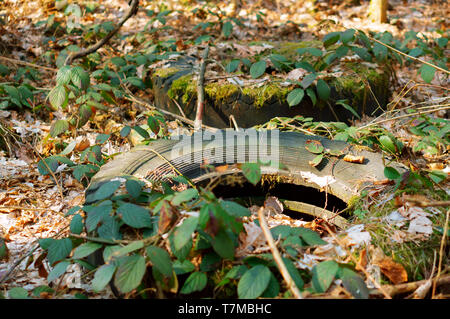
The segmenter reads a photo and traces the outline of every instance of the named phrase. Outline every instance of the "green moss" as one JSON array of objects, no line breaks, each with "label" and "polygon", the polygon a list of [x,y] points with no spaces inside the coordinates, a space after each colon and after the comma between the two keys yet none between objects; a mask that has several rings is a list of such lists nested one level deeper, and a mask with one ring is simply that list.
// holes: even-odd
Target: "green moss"
[{"label": "green moss", "polygon": [[290,60],[298,56],[296,49],[309,47],[320,48],[322,47],[322,42],[320,41],[303,41],[301,42],[289,42],[275,43],[274,48],[273,47],[272,52],[277,54],[284,55],[286,58]]},{"label": "green moss", "polygon": [[273,84],[270,84],[259,87],[247,87],[243,89],[243,94],[249,96],[254,100],[253,102],[256,108],[262,107],[265,103],[267,101],[273,98],[277,98],[281,101],[284,102],[289,91],[289,88],[283,88],[277,85]]},{"label": "green moss", "polygon": [[168,67],[170,68],[161,68],[154,71],[153,76],[159,77],[162,78],[166,78],[178,72],[179,70],[179,69],[172,67]]},{"label": "green moss", "polygon": [[196,81],[192,79],[194,78],[190,74],[181,77],[173,81],[171,86],[167,93],[170,98],[175,99],[181,97],[182,97],[182,101],[183,103],[187,103],[192,96],[196,91]]},{"label": "green moss", "polygon": [[226,101],[228,97],[229,97],[240,90],[239,89],[236,85],[230,84],[211,83],[205,86],[205,93],[211,98],[216,101]]},{"label": "green moss", "polygon": [[[341,63],[344,75],[343,76],[332,78],[329,84],[335,87],[337,91],[340,95],[344,95],[351,96],[352,107],[361,107],[365,104],[367,99],[371,93],[371,89],[376,97],[380,97],[387,96],[389,87],[388,89],[389,74],[387,70],[381,72],[360,63],[350,62],[345,63]],[[370,89],[368,86],[370,83]]]}]

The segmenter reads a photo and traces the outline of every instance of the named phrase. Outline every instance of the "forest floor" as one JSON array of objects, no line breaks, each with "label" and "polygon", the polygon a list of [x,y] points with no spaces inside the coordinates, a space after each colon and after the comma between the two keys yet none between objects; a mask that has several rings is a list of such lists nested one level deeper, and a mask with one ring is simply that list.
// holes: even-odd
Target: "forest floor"
[{"label": "forest floor", "polygon": [[[32,106],[0,108],[0,125],[11,128],[13,134],[7,134],[0,153],[0,234],[6,244],[8,252],[0,262],[0,291],[6,296],[10,288],[21,287],[29,291],[47,284],[48,268],[38,244],[39,238],[61,237],[67,234],[70,221],[64,215],[70,208],[83,203],[85,186],[74,178],[63,164],[56,172],[58,183],[49,175],[44,176],[39,173],[38,163],[42,158],[59,153],[63,138],[66,144],[73,142],[76,150],[81,151],[96,143],[97,134],[111,134],[111,138],[102,145],[102,153],[109,155],[127,151],[132,146],[128,139],[120,137],[119,131],[125,126],[143,123],[143,107],[123,99],[110,111],[96,111],[88,123],[74,133],[51,139],[49,134],[53,120],[63,118],[68,110],[51,110],[47,94],[54,87],[57,69],[55,59],[65,46],[79,43],[82,36],[65,32],[73,24],[89,25],[118,20],[127,7],[125,0],[99,1],[101,8],[73,20],[54,7],[55,2],[48,0],[7,0],[0,3],[0,65],[6,66],[11,71],[0,76],[0,83],[30,82],[37,91]],[[391,0],[388,14],[390,23],[380,24],[367,21],[368,1],[361,1],[361,5],[351,5],[349,1],[318,1],[313,5],[306,1],[303,6],[294,0],[282,1],[245,1],[236,16],[246,19],[243,26],[234,25],[230,38],[239,41],[305,41],[323,37],[328,32],[350,28],[380,32],[388,31],[396,37],[402,37],[409,31],[419,32],[428,39],[442,36],[436,31],[448,29],[450,7],[430,1],[411,1]],[[447,176],[438,186],[449,195],[449,144],[438,146],[436,152],[429,153],[425,150],[414,152],[410,150],[423,139],[408,132],[409,119],[400,117],[407,114],[408,107],[433,105],[448,106],[448,76],[438,72],[430,84],[423,84],[417,65],[397,65],[395,67],[396,78],[392,85],[392,101],[396,102],[398,120],[388,121],[382,116],[377,118],[364,116],[352,124],[357,128],[381,119],[380,125],[389,131],[408,148],[408,154],[402,156],[402,162],[416,170],[439,170]],[[203,4],[195,1],[144,1],[143,8],[156,11],[173,10],[169,15],[161,17],[165,24],[141,10],[127,21],[113,40],[97,51],[103,58],[125,55],[138,49],[144,42],[136,41],[136,37],[144,36],[146,41],[161,43],[171,38],[177,50],[193,54],[199,50],[199,45],[194,42],[202,33],[200,28],[193,29],[198,23],[214,17],[204,10]],[[108,289],[101,293],[94,293],[86,281],[80,266],[75,265],[56,286],[66,289],[57,298],[71,298],[79,292],[89,292],[89,298],[113,298],[112,292]],[[448,247],[444,251],[432,248],[427,255],[434,256],[436,262],[428,263],[414,281],[428,279],[436,276],[438,261],[446,258]],[[412,241],[418,247],[429,240],[431,235],[428,228],[418,228],[413,236],[406,230],[398,230],[393,234],[401,241]],[[384,275],[391,278],[404,273],[412,265],[401,266],[384,256]],[[393,197],[388,191],[392,184],[379,185],[378,194],[369,194],[381,208]],[[444,220],[448,205],[414,209],[424,216],[442,215]],[[237,47],[236,55],[251,56],[258,48],[243,44]],[[448,108],[442,107],[427,115],[445,120],[448,131]],[[233,10],[232,5],[218,2],[210,7],[215,13],[219,8],[229,15]],[[420,194],[414,200],[425,202],[446,200],[431,194]],[[153,98],[151,90],[138,90],[135,95],[151,104]],[[207,30],[220,42],[224,36],[218,24]],[[43,32],[53,23],[60,23],[60,29],[54,27],[54,35]],[[434,237],[437,248],[445,239],[445,232]],[[439,298],[449,298],[448,288],[434,295]],[[340,290],[334,290],[328,297],[349,296]],[[441,276],[448,275],[448,265],[440,265]],[[179,121],[168,121],[170,127],[183,126]],[[149,24],[155,32],[140,32]],[[158,69],[158,62],[150,66],[149,70]],[[52,298],[51,294],[41,294],[40,298]],[[213,50],[211,58],[220,59]],[[398,284],[406,280],[393,280]],[[414,263],[414,257],[406,262]],[[80,1],[87,6],[89,1]]]}]

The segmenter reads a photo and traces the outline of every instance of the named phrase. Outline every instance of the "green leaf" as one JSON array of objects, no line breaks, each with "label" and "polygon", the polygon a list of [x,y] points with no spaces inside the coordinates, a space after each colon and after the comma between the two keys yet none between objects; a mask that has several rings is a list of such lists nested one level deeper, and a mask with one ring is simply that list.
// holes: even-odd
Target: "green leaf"
[{"label": "green leaf", "polygon": [[182,224],[175,229],[174,234],[174,245],[176,250],[179,250],[187,244],[187,243],[191,238],[193,232],[195,231],[198,224],[198,217],[196,217],[192,216],[184,220]]},{"label": "green leaf", "polygon": [[297,88],[293,90],[287,95],[287,101],[289,106],[291,107],[297,105],[301,102],[303,98],[305,93],[303,89],[299,88]]},{"label": "green leaf", "polygon": [[325,101],[328,100],[331,91],[328,85],[324,80],[320,79],[317,82],[317,87],[316,87],[319,98]]},{"label": "green leaf", "polygon": [[277,279],[276,278],[271,271],[271,277],[268,286],[261,296],[261,297],[266,298],[273,298],[277,297],[280,291],[280,286]]},{"label": "green leaf", "polygon": [[76,214],[72,219],[70,225],[70,229],[71,233],[77,234],[81,234],[84,228],[83,219],[81,215],[80,214]]},{"label": "green leaf", "polygon": [[446,173],[442,171],[434,170],[430,172],[429,171],[428,176],[437,184],[438,184],[443,181],[447,178],[447,173]]},{"label": "green leaf", "polygon": [[372,58],[370,54],[366,48],[357,47],[352,45],[351,50],[355,53],[362,59],[369,62],[372,61]]},{"label": "green leaf", "polygon": [[351,112],[356,118],[360,119],[360,116],[359,115],[351,106],[344,102],[344,100],[340,100],[336,102],[337,105],[341,105],[342,106],[347,110]]},{"label": "green leaf", "polygon": [[102,291],[111,280],[117,267],[115,265],[111,264],[105,264],[101,266],[100,266],[95,273],[94,278],[92,281],[92,288],[95,292],[99,292]]},{"label": "green leaf", "polygon": [[319,234],[312,230],[307,228],[299,227],[294,230],[300,235],[300,236],[309,246],[322,245],[327,244],[327,242],[320,238]]},{"label": "green leaf", "polygon": [[323,153],[324,149],[324,148],[320,141],[318,140],[307,140],[305,144],[305,149],[314,154],[319,154]]},{"label": "green leaf", "polygon": [[174,206],[182,204],[181,203],[189,201],[197,197],[198,197],[198,191],[194,188],[190,188],[180,192],[176,193],[174,197],[171,202]]},{"label": "green leaf", "polygon": [[271,273],[268,267],[261,265],[256,265],[250,269],[243,275],[239,281],[238,286],[238,294],[239,298],[244,299],[254,299],[262,295],[268,286],[271,278]]},{"label": "green leaf", "polygon": [[426,83],[430,83],[433,80],[436,70],[435,68],[424,63],[420,69],[420,74],[422,78]]},{"label": "green leaf", "polygon": [[125,184],[127,192],[134,198],[138,198],[140,195],[142,190],[142,186],[143,186],[141,181],[133,179],[127,179],[126,184]]},{"label": "green leaf", "polygon": [[225,69],[227,73],[231,73],[237,70],[238,67],[240,63],[240,60],[238,59],[234,59],[226,65]]},{"label": "green leaf", "polygon": [[340,39],[343,44],[347,44],[347,43],[352,41],[354,38],[355,30],[353,29],[348,29],[340,34]]},{"label": "green leaf", "polygon": [[4,76],[10,73],[10,69],[6,66],[2,64],[0,64],[0,75]]},{"label": "green leaf", "polygon": [[8,297],[11,299],[29,299],[27,290],[21,287],[13,287],[15,288],[11,288],[8,292]]},{"label": "green leaf", "polygon": [[86,231],[90,232],[96,228],[100,222],[104,221],[104,220],[110,213],[112,209],[112,204],[110,201],[107,203],[102,205],[96,206],[84,206],[83,209],[87,213],[87,217],[85,221]]},{"label": "green leaf", "polygon": [[248,181],[255,185],[258,183],[261,178],[261,172],[260,165],[256,163],[244,163],[241,168],[245,177],[246,177]]},{"label": "green leaf", "polygon": [[253,64],[252,65],[250,68],[250,74],[254,79],[258,78],[264,74],[267,66],[266,67],[266,62],[265,60],[261,60]]},{"label": "green leaf", "polygon": [[232,23],[229,21],[228,21],[224,23],[222,28],[222,32],[225,37],[228,38],[231,34],[233,27]]},{"label": "green leaf", "polygon": [[110,137],[112,135],[108,134],[99,134],[96,136],[95,143],[98,144],[102,144],[106,142]]},{"label": "green leaf", "polygon": [[303,79],[300,84],[303,88],[303,89],[307,89],[314,81],[317,77],[317,74],[315,73],[311,73],[307,75],[303,78]]},{"label": "green leaf", "polygon": [[314,167],[318,166],[322,161],[324,157],[324,155],[322,154],[320,154],[316,156],[313,160],[309,161],[309,164]]},{"label": "green leaf", "polygon": [[329,288],[335,277],[340,266],[333,260],[329,260],[320,263],[314,266],[312,270],[312,285],[315,291],[319,293],[325,292]]},{"label": "green leaf", "polygon": [[65,65],[58,70],[56,77],[56,82],[60,85],[64,85],[69,83],[71,79],[71,66],[67,65]]},{"label": "green leaf", "polygon": [[50,136],[55,137],[56,137],[61,134],[66,132],[69,128],[69,124],[67,120],[58,120],[54,122],[53,123],[50,129]]},{"label": "green leaf", "polygon": [[384,150],[394,154],[397,152],[397,149],[394,143],[390,137],[386,135],[382,135],[379,139],[381,145],[383,149]]},{"label": "green leaf", "polygon": [[345,267],[341,267],[339,276],[342,281],[344,288],[348,291],[357,299],[369,299],[369,291],[366,285],[362,279],[358,274],[351,270]]},{"label": "green leaf", "polygon": [[233,240],[225,230],[226,229],[220,229],[218,233],[216,235],[211,241],[212,246],[215,252],[223,258],[232,260],[234,257],[234,253],[235,249]]},{"label": "green leaf", "polygon": [[117,212],[120,214],[122,219],[124,223],[132,227],[137,228],[152,227],[152,222],[149,210],[141,206],[136,205],[131,203],[123,203],[117,208]]},{"label": "green leaf", "polygon": [[311,54],[313,56],[317,57],[321,57],[323,53],[322,50],[321,50],[317,48],[300,48],[296,50],[298,51],[297,52],[302,55],[302,54],[307,53]]},{"label": "green leaf", "polygon": [[75,249],[74,252],[73,257],[71,258],[77,259],[81,259],[91,254],[102,247],[102,244],[93,242],[89,242],[82,244]]},{"label": "green leaf", "polygon": [[146,248],[147,256],[152,263],[153,267],[154,267],[161,273],[165,276],[168,277],[172,277],[173,273],[172,261],[167,251],[159,247],[154,246],[150,246]]},{"label": "green leaf", "polygon": [[384,173],[385,177],[389,179],[390,180],[396,180],[400,178],[401,176],[400,174],[395,168],[391,167],[385,167],[384,169]]},{"label": "green leaf", "polygon": [[332,32],[328,34],[323,38],[323,44],[325,48],[326,48],[340,40],[341,32]]},{"label": "green leaf", "polygon": [[64,106],[68,97],[66,93],[66,89],[61,85],[57,85],[50,91],[48,97],[50,102],[54,109],[58,109]]},{"label": "green leaf", "polygon": [[145,139],[146,139],[150,138],[150,136],[148,132],[146,130],[139,126],[134,126],[133,129],[140,135]]},{"label": "green leaf", "polygon": [[181,261],[180,260],[176,260],[173,264],[173,269],[176,275],[180,275],[182,274],[189,273],[195,270],[195,265],[190,262],[189,260],[185,260]]},{"label": "green leaf", "polygon": [[68,261],[61,261],[63,262],[59,262],[50,272],[47,278],[48,281],[51,282],[58,278],[65,273],[67,268],[70,264],[70,262]]},{"label": "green leaf", "polygon": [[142,280],[146,270],[146,266],[145,257],[138,255],[134,255],[130,256],[124,256],[116,272],[114,282],[115,286],[123,293],[127,293],[138,287]]},{"label": "green leaf", "polygon": [[147,120],[148,127],[150,128],[152,132],[156,135],[159,133],[160,129],[159,121],[154,117],[152,116],[150,116]]},{"label": "green leaf", "polygon": [[238,217],[250,216],[251,212],[245,207],[239,204],[232,201],[221,200],[220,202],[220,206],[229,214],[233,216]]},{"label": "green leaf", "polygon": [[69,255],[72,250],[72,241],[68,238],[63,239],[54,240],[48,248],[48,253],[47,257],[51,265],[52,265],[56,262],[61,260],[65,258]]},{"label": "green leaf", "polygon": [[194,272],[187,278],[181,290],[180,289],[180,293],[185,294],[189,294],[196,291],[201,291],[206,287],[207,281],[207,277],[205,273],[201,272]]},{"label": "green leaf", "polygon": [[71,80],[74,85],[79,88],[84,90],[88,87],[90,83],[90,79],[89,75],[82,67],[78,66],[77,66],[73,68],[72,67],[70,74]]},{"label": "green leaf", "polygon": [[304,282],[298,270],[290,259],[286,258],[282,258],[283,261],[286,267],[294,282],[299,289],[302,289],[304,285]]},{"label": "green leaf", "polygon": [[94,198],[95,201],[97,201],[105,199],[111,197],[119,187],[120,187],[121,183],[118,179],[114,181],[109,181],[101,185],[95,193]]},{"label": "green leaf", "polygon": [[315,93],[313,89],[311,88],[307,88],[306,91],[307,94],[310,98],[313,104],[313,106],[315,106],[317,102],[317,98]]},{"label": "green leaf", "polygon": [[145,91],[146,87],[144,83],[141,78],[135,77],[128,77],[127,79],[126,77],[126,82],[127,82]]},{"label": "green leaf", "polygon": [[125,137],[126,137],[130,134],[131,130],[131,127],[129,126],[125,126],[121,129],[120,134],[120,136],[124,138]]}]

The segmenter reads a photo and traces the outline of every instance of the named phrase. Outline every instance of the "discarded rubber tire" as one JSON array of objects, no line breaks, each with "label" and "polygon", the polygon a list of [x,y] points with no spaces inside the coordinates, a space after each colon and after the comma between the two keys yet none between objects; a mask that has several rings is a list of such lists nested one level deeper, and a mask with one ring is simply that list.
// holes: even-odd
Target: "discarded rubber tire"
[{"label": "discarded rubber tire", "polygon": [[[247,95],[239,90],[222,99],[212,98],[205,88],[205,107],[203,111],[203,124],[214,127],[221,128],[231,128],[230,115],[233,115],[239,127],[246,128],[266,123],[275,117],[292,117],[299,115],[306,117],[312,117],[317,121],[347,121],[354,117],[353,113],[338,105],[334,111],[333,101],[347,99],[352,101],[356,98],[353,92],[338,90],[331,85],[330,104],[320,102],[314,106],[309,98],[304,98],[301,103],[295,106],[289,106],[286,100],[273,96],[264,101],[263,105],[256,106],[255,98]],[[154,105],[158,108],[166,110],[181,116],[179,109],[181,107],[187,118],[194,120],[197,106],[196,93],[178,92],[183,95],[185,93],[189,95],[189,99],[186,100],[180,96],[173,98],[169,97],[169,92],[174,82],[182,77],[195,73],[197,60],[189,56],[185,56],[173,61],[168,62],[167,67],[178,69],[175,73],[165,77],[161,76],[152,76],[152,83],[154,99]],[[379,105],[386,105],[389,95],[389,76],[386,74],[381,77],[386,77],[385,82],[377,83],[369,82],[370,86],[376,93],[376,100],[372,95],[367,93],[358,106],[357,113],[376,115],[380,110]]]},{"label": "discarded rubber tire", "polygon": [[[384,173],[383,154],[370,151],[364,148],[340,141],[336,141],[321,137],[309,136],[297,132],[254,131],[256,134],[257,150],[274,146],[278,140],[279,161],[281,169],[276,169],[270,166],[262,166],[261,171],[263,178],[273,176],[277,178],[283,178],[283,182],[321,189],[326,188],[328,192],[347,203],[354,197],[359,195],[361,190],[370,182],[385,179]],[[255,146],[245,131],[238,132],[227,130],[220,130],[217,134],[221,137],[213,140],[206,138],[200,140],[200,145],[183,155],[173,151],[181,140],[156,140],[145,146],[138,146],[125,153],[119,155],[103,166],[93,178],[86,192],[86,204],[91,203],[95,191],[104,183],[116,177],[130,175],[157,181],[162,180],[169,174],[181,174],[197,183],[217,175],[218,171],[212,172],[203,167],[205,163],[211,163],[215,166],[221,166],[220,175],[232,174],[242,172],[235,164],[241,164],[247,162],[250,155],[258,160],[264,160],[259,153],[255,155]],[[318,155],[310,152],[305,148],[308,140],[320,141],[324,148],[365,158],[362,164],[344,161],[341,157],[330,156],[324,158],[318,166],[314,167],[309,163]],[[391,164],[402,172],[405,168],[399,164]],[[231,145],[235,153],[232,157],[223,155],[231,152]],[[275,134],[279,134],[277,138],[271,139]]]}]

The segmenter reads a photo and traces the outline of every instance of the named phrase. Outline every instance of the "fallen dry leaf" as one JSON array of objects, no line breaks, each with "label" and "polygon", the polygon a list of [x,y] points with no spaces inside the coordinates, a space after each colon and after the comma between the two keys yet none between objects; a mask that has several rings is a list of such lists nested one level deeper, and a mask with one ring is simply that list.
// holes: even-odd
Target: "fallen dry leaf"
[{"label": "fallen dry leaf", "polygon": [[392,283],[397,284],[404,282],[408,280],[407,272],[402,265],[394,261],[389,257],[384,255],[383,251],[378,247],[374,249],[372,256],[372,264],[373,264],[379,267],[381,271]]},{"label": "fallen dry leaf", "polygon": [[352,163],[357,163],[362,164],[364,161],[364,156],[356,156],[348,154],[343,158],[344,161]]}]

